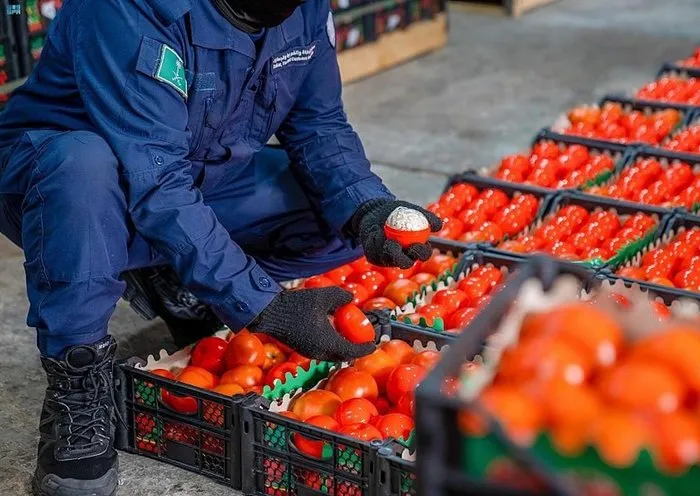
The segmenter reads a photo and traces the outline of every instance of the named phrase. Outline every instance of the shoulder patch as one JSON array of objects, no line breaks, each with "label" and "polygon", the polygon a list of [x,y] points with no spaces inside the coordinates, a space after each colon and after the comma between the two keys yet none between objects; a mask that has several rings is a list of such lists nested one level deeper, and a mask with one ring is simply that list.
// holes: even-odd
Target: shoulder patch
[{"label": "shoulder patch", "polygon": [[333,16],[331,11],[329,12],[327,20],[326,29],[329,41],[332,47],[336,49],[336,34]]},{"label": "shoulder patch", "polygon": [[164,44],[161,46],[160,57],[154,75],[155,79],[169,85],[179,92],[186,99],[188,92],[188,87],[183,60],[175,50]]}]

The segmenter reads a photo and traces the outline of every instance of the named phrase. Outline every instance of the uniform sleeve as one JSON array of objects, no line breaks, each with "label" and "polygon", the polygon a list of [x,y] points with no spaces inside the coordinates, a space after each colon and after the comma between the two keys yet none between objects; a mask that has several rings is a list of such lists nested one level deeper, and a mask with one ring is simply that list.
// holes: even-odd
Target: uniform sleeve
[{"label": "uniform sleeve", "polygon": [[70,41],[78,86],[90,117],[119,160],[130,213],[135,229],[171,262],[182,281],[197,297],[211,305],[226,324],[235,329],[243,327],[253,320],[281,289],[263,270],[234,243],[211,209],[204,204],[199,190],[194,187],[187,158],[189,149],[188,115],[182,81],[176,77],[185,73],[176,63],[186,59],[184,38],[176,24],[166,29],[138,7],[138,2],[126,0],[105,0],[95,3],[85,0],[67,36]]},{"label": "uniform sleeve", "polygon": [[323,21],[317,29],[317,54],[312,61],[307,77],[303,83],[296,102],[277,133],[278,138],[289,154],[296,174],[308,193],[320,205],[324,215],[330,225],[340,232],[360,205],[368,200],[382,198],[394,198],[378,176],[373,173],[359,137],[348,122],[341,97],[342,86],[336,51],[330,42],[326,24],[329,14],[328,1],[319,16]]}]

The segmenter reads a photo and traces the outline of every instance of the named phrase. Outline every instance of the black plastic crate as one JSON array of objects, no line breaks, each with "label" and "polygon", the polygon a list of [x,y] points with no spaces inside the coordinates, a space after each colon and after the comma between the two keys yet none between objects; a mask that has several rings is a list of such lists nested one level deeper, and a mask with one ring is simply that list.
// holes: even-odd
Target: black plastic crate
[{"label": "black plastic crate", "polygon": [[[245,397],[228,397],[173,381],[136,368],[142,361],[138,359],[129,359],[119,364],[116,368],[118,405],[127,426],[118,425],[116,447],[121,450],[159,460],[206,476],[216,481],[236,489],[241,488],[240,467],[240,435],[239,404]],[[167,407],[160,399],[163,393],[192,398],[197,403],[197,413],[193,415],[181,414]]]},{"label": "black plastic crate", "polygon": [[[379,449],[386,446],[392,451],[403,445],[390,440],[385,442],[363,442],[305,424],[269,411],[269,402],[259,398],[249,398],[242,406],[241,455],[243,462],[242,473],[243,493],[253,495],[280,495],[295,494],[299,496],[332,495],[363,496],[384,496],[378,480],[382,473],[377,459]],[[380,339],[399,339],[414,345],[416,341],[424,345],[433,343],[437,350],[455,341],[447,337],[393,323],[389,324],[382,322],[380,326]],[[304,454],[295,448],[293,439],[295,434],[314,440],[323,441],[325,445],[323,459],[317,459]]]},{"label": "black plastic crate", "polygon": [[[681,68],[670,65],[664,65],[655,78],[653,82],[657,81],[664,77],[673,77],[685,80],[689,78],[696,78],[700,71],[691,70],[685,70]],[[643,96],[638,96],[638,89],[635,93],[635,98],[644,101],[650,101],[664,103],[671,103],[690,110],[696,109],[700,107],[700,102],[670,102],[666,100],[654,99],[648,99]]]},{"label": "black plastic crate", "polygon": [[[607,155],[613,160],[614,164],[613,169],[608,173],[603,172],[596,177],[577,187],[554,187],[536,186],[538,187],[560,191],[580,189],[587,185],[605,180],[623,160],[630,147],[619,143],[599,141],[588,138],[572,135],[568,135],[555,132],[545,127],[535,136],[530,145],[529,150],[521,152],[523,154],[532,154],[536,146],[540,143],[550,141],[558,145],[560,149],[575,145],[581,145],[588,149],[590,153]],[[491,166],[480,170],[480,174],[494,178],[500,164],[494,164]],[[504,180],[511,181],[521,184],[522,182],[507,178],[501,178]]]},{"label": "black plastic crate", "polygon": [[[458,174],[454,175],[449,178],[443,191],[443,193],[447,191],[453,186],[460,183],[470,184],[480,191],[487,189],[497,189],[502,191],[512,198],[515,194],[530,194],[536,197],[540,201],[539,205],[537,217],[546,210],[550,202],[560,193],[556,191],[531,185],[514,183],[480,175],[478,171],[471,170]],[[456,246],[460,245],[467,249],[472,249],[487,248],[493,246],[491,243],[467,243],[455,240],[447,240]],[[434,237],[436,240],[441,238]]]},{"label": "black plastic crate", "polygon": [[[590,212],[599,209],[609,210],[614,209],[619,216],[629,216],[639,213],[657,217],[658,221],[656,229],[648,234],[641,240],[636,241],[624,247],[609,260],[575,261],[567,262],[576,265],[581,265],[594,271],[606,267],[617,267],[623,264],[646,246],[659,239],[668,223],[673,216],[673,211],[657,207],[638,204],[602,197],[594,196],[574,191],[560,194],[550,202],[546,211],[542,212],[531,226],[530,231],[537,227],[549,217],[554,214],[561,208],[567,205],[578,205]],[[511,254],[511,252],[502,250],[497,246],[492,251],[505,254]],[[536,253],[527,253],[531,255]]]},{"label": "black plastic crate", "polygon": [[[508,278],[512,275],[522,263],[526,262],[525,258],[506,253],[502,253],[486,250],[472,249],[466,251],[462,254],[456,267],[451,276],[451,280],[456,282],[467,276],[475,266],[482,266],[491,265],[500,269],[505,268],[508,272]],[[445,327],[444,322],[437,321],[431,326],[421,318],[420,326],[407,321],[405,315],[398,315],[395,310],[391,315],[395,322],[395,326],[399,329],[405,329],[409,331],[418,330],[443,336],[450,339],[454,339],[457,335],[445,332]],[[436,289],[432,288],[425,294],[435,293]],[[443,248],[446,252],[447,248],[443,245]],[[449,241],[444,241],[441,243],[449,243]],[[461,246],[455,242],[455,246]],[[421,294],[421,300],[425,296]]]},{"label": "black plastic crate", "polygon": [[700,229],[700,216],[683,213],[671,215],[664,227],[664,231],[656,242],[647,247],[626,263],[621,266],[604,271],[606,275],[615,279],[621,279],[627,284],[637,284],[655,294],[659,294],[666,301],[671,301],[675,299],[687,299],[700,301],[700,293],[690,290],[662,285],[618,275],[617,272],[623,267],[640,267],[642,256],[647,252],[669,242],[682,230]]},{"label": "black plastic crate", "polygon": [[571,264],[563,264],[546,257],[533,257],[530,263],[522,268],[493,299],[490,304],[472,323],[462,337],[453,344],[438,364],[418,388],[416,396],[417,448],[421,455],[417,459],[417,471],[418,494],[434,496],[504,496],[508,495],[529,496],[546,494],[573,495],[554,472],[545,464],[531,455],[527,449],[517,446],[495,425],[489,425],[491,431],[495,433],[500,449],[504,450],[515,464],[529,474],[535,474],[543,486],[535,492],[512,489],[495,482],[471,478],[462,471],[462,464],[469,458],[463,446],[463,437],[458,426],[458,415],[466,406],[461,400],[442,395],[442,385],[447,378],[458,377],[465,360],[472,360],[483,352],[486,341],[508,312],[526,281],[535,278],[541,282],[545,290],[549,290],[560,275],[574,276],[583,290],[590,291],[601,284],[601,279],[592,272]]},{"label": "black plastic crate", "polygon": [[[664,170],[673,164],[681,162],[690,166],[693,170],[696,177],[700,174],[700,155],[676,152],[652,147],[636,147],[629,150],[624,159],[619,165],[611,176],[609,176],[606,180],[588,188],[584,192],[588,194],[597,196],[595,186],[600,186],[604,187],[615,183],[623,172],[627,169],[634,166],[638,161],[646,158],[650,158],[658,160]],[[688,211],[696,211],[697,207],[688,208],[681,205],[672,205],[667,207],[661,206],[658,207],[673,211],[683,210]],[[640,201],[620,200],[637,204],[651,205]],[[611,198],[606,196],[602,196],[602,198]]]},{"label": "black plastic crate", "polygon": [[658,72],[656,78],[657,79],[667,75],[676,75],[694,77],[700,77],[700,68],[686,67],[679,65],[675,63],[664,63]]},{"label": "black plastic crate", "polygon": [[[680,114],[680,120],[674,129],[672,129],[670,135],[678,129],[682,128],[688,117],[689,113],[694,111],[694,107],[687,106],[668,103],[645,101],[618,95],[606,95],[596,104],[600,107],[609,102],[620,104],[625,111],[629,111],[636,110],[645,113],[672,109],[677,110]],[[618,143],[627,146],[648,146],[648,143],[640,142],[632,142],[615,140],[611,140],[603,138],[585,138],[592,142],[613,143]],[[556,132],[562,132],[565,130],[556,125],[551,128]],[[573,134],[565,134],[568,136],[577,136]]]}]

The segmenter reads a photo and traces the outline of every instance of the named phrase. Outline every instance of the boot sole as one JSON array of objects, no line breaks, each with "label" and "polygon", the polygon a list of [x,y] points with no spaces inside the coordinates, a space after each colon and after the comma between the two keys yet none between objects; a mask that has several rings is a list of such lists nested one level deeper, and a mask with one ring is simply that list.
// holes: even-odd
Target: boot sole
[{"label": "boot sole", "polygon": [[118,468],[114,467],[108,470],[100,479],[84,480],[65,478],[61,478],[54,474],[45,474],[38,466],[31,484],[35,496],[112,496],[116,495],[118,486]]}]

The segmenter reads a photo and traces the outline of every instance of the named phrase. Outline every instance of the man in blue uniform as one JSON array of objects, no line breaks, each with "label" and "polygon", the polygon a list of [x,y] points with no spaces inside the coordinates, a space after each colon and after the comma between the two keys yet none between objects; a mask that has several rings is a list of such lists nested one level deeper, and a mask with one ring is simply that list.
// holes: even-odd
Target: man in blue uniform
[{"label": "man in blue uniform", "polygon": [[[193,327],[211,332],[220,321],[235,329],[264,330],[309,357],[332,360],[349,359],[371,352],[372,346],[351,345],[331,329],[326,315],[352,298],[337,287],[285,292],[277,282],[318,274],[365,255],[374,264],[404,267],[430,256],[430,245],[418,244],[405,249],[384,237],[382,225],[396,206],[407,205],[423,211],[436,231],[441,221],[426,211],[396,200],[370,168],[362,146],[344,115],[332,17],[327,0],[186,0],[67,0],[51,29],[40,62],[24,86],[15,92],[0,120],[0,231],[23,249],[30,306],[28,324],[37,329],[37,341],[49,383],[41,417],[38,462],[33,484],[36,493],[50,495],[105,495],[117,492],[117,458],[113,446],[115,414],[110,396],[115,345],[106,328],[119,297],[126,296],[143,315],[164,317],[180,341],[191,341]],[[282,149],[263,148],[273,134],[281,141]]]}]

